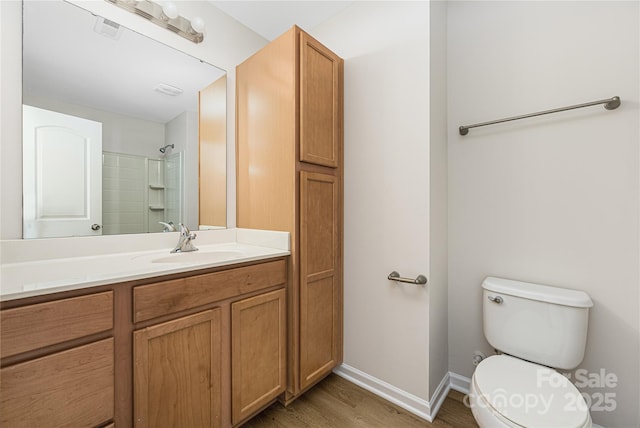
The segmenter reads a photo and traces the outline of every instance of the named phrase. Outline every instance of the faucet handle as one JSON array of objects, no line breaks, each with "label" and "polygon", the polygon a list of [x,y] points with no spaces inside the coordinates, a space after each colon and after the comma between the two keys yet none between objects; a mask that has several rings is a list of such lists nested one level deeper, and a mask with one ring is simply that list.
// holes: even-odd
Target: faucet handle
[{"label": "faucet handle", "polygon": [[185,225],[182,223],[180,223],[180,229],[181,235],[182,235],[191,239],[195,239],[196,238],[196,234],[191,232],[189,228]]}]

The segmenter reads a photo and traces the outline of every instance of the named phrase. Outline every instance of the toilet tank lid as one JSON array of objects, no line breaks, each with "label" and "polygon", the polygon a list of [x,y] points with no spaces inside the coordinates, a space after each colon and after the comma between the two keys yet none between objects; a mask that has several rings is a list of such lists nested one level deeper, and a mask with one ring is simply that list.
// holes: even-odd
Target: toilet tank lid
[{"label": "toilet tank lid", "polygon": [[583,308],[589,308],[593,306],[593,302],[587,293],[581,291],[519,281],[494,277],[487,277],[482,284],[483,289],[493,292],[505,294],[517,297],[567,306]]}]

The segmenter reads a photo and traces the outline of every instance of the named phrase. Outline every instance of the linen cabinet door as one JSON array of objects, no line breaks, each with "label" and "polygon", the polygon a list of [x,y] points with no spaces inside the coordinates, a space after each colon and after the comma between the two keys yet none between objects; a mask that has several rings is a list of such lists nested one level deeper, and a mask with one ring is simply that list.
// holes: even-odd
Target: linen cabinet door
[{"label": "linen cabinet door", "polygon": [[232,324],[232,421],[236,425],[279,396],[286,389],[286,313],[285,290],[281,289],[233,303],[231,308]]},{"label": "linen cabinet door", "polygon": [[339,164],[339,145],[341,141],[342,95],[342,59],[336,55],[306,33],[300,32],[300,161],[336,168]]},{"label": "linen cabinet door", "polygon": [[342,324],[342,287],[339,261],[340,253],[338,244],[339,220],[338,203],[339,199],[337,179],[332,175],[302,171],[300,175],[300,353],[300,387],[303,389],[321,379],[340,363],[342,336],[341,328]]},{"label": "linen cabinet door", "polygon": [[134,418],[136,427],[163,428],[220,427],[221,395],[221,310],[217,308],[142,329],[134,332]]}]

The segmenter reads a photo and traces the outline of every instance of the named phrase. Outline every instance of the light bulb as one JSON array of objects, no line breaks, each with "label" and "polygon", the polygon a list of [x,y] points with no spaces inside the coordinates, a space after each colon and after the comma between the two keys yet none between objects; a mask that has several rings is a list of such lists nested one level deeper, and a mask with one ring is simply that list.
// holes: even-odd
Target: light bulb
[{"label": "light bulb", "polygon": [[162,9],[163,13],[166,17],[170,19],[174,19],[178,17],[179,13],[178,8],[176,4],[170,1],[168,1],[163,3]]},{"label": "light bulb", "polygon": [[197,33],[201,33],[205,30],[205,25],[204,20],[200,17],[194,17],[191,21],[191,26],[193,30]]}]

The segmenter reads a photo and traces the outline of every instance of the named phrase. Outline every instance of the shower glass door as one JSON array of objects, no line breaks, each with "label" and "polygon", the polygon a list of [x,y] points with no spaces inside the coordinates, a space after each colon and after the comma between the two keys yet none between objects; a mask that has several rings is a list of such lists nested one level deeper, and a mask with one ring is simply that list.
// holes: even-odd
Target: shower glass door
[{"label": "shower glass door", "polygon": [[165,170],[165,222],[171,221],[176,226],[180,223],[184,223],[182,208],[184,206],[183,202],[184,174],[184,159],[183,152],[178,152],[166,156],[164,164]]}]

